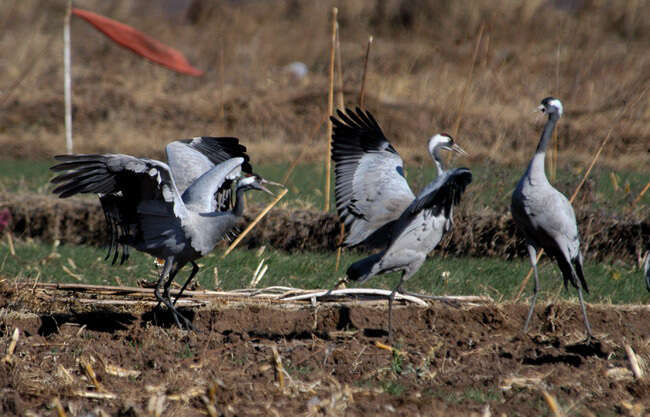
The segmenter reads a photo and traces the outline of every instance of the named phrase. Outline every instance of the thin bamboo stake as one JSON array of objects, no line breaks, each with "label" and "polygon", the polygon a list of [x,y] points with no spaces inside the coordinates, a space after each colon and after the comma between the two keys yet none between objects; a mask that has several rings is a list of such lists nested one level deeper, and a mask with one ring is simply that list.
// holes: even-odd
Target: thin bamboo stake
[{"label": "thin bamboo stake", "polygon": [[[329,77],[328,108],[328,115],[333,115],[334,87],[334,69],[335,59],[336,37],[336,31],[338,10],[335,6],[332,10],[332,32],[330,54]],[[328,117],[327,142],[327,149],[325,169],[324,206],[324,211],[329,211],[330,205],[330,194],[331,172],[331,139],[333,128],[332,122]]]},{"label": "thin bamboo stake", "polygon": [[285,188],[275,199],[273,202],[272,202],[264,209],[262,211],[230,245],[222,256],[222,259],[226,257],[256,225],[270,210],[274,206],[278,203],[283,196],[289,191]]},{"label": "thin bamboo stake", "polygon": [[72,0],[68,0],[68,5],[64,20],[64,81],[65,115],[66,147],[67,153],[70,154],[73,152],[71,108],[71,74],[70,29],[70,20],[71,16]]},{"label": "thin bamboo stake", "polygon": [[367,76],[369,57],[371,46],[373,42],[373,35],[369,35],[364,61],[364,64],[362,77],[361,86],[359,94],[359,100],[358,100],[360,109],[365,107],[365,88]]},{"label": "thin bamboo stake", "polygon": [[336,64],[338,76],[338,87],[337,85],[338,92],[337,96],[338,100],[338,109],[344,110],[345,106],[343,89],[344,87],[343,75],[341,55],[340,36],[339,26],[337,21],[336,26]]}]

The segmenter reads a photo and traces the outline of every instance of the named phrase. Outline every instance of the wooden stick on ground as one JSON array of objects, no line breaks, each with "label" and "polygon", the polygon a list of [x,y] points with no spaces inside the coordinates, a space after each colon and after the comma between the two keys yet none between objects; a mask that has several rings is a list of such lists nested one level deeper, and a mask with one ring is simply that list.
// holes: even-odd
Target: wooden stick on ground
[{"label": "wooden stick on ground", "polygon": [[558,417],[564,417],[565,415],[564,413],[559,406],[556,399],[547,391],[543,389],[542,394],[546,402],[553,413],[553,416]]},{"label": "wooden stick on ground", "polygon": [[15,350],[19,337],[20,333],[18,328],[16,327],[12,335],[10,343],[8,347],[6,356],[3,358],[2,362],[7,363],[11,363],[12,359],[12,356]]},{"label": "wooden stick on ground", "polygon": [[[333,114],[334,88],[334,68],[335,60],[336,38],[337,16],[338,10],[335,6],[332,10],[332,30],[330,54],[329,77],[328,108],[328,116],[332,115]],[[325,212],[329,211],[330,205],[330,194],[331,172],[331,138],[333,129],[333,125],[331,121],[328,117],[327,142],[327,149],[325,169],[324,204],[324,210]]]},{"label": "wooden stick on ground", "polygon": [[626,353],[630,362],[631,368],[634,375],[636,379],[641,379],[643,375],[641,368],[639,366],[637,358],[635,353],[632,348],[629,344],[625,344],[625,347]]},{"label": "wooden stick on ground", "polygon": [[270,210],[271,208],[277,204],[280,200],[289,190],[285,188],[266,208],[262,210],[262,211],[231,244],[227,249],[222,256],[222,259],[226,257],[240,242],[255,226]]},{"label": "wooden stick on ground", "polygon": [[364,61],[363,73],[362,75],[361,86],[359,94],[359,107],[364,109],[365,103],[365,88],[367,76],[368,65],[369,57],[371,46],[373,42],[373,36],[371,35],[368,40]]}]

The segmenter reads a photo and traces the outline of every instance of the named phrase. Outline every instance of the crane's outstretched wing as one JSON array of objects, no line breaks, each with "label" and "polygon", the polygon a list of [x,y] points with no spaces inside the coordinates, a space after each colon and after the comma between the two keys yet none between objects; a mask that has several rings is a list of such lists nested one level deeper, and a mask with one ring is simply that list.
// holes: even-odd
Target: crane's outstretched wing
[{"label": "crane's outstretched wing", "polygon": [[335,194],[337,211],[345,225],[347,233],[343,246],[354,246],[362,243],[375,247],[386,246],[390,240],[388,232],[391,228],[389,224],[397,219],[415,198],[403,174],[403,161],[397,152],[385,137],[379,125],[370,113],[357,108],[356,112],[348,109],[346,114],[338,110],[338,118],[331,117],[334,127],[332,139],[332,159],[335,164]]},{"label": "crane's outstretched wing", "polygon": [[472,182],[472,175],[470,170],[466,168],[457,168],[452,170],[446,171],[427,186],[420,193],[409,209],[412,214],[416,214],[421,211],[426,209],[431,210],[434,215],[438,215],[444,212],[445,217],[449,217],[453,206],[459,203],[461,196],[465,189]]},{"label": "crane's outstretched wing", "polygon": [[[205,136],[189,139],[183,139],[172,142],[166,146],[168,162],[181,196],[190,185],[202,175],[217,165],[229,159],[237,157],[245,158],[240,168],[245,173],[252,174],[252,168],[249,162],[249,157],[246,153],[246,147],[240,144],[238,139],[233,137],[210,137]],[[227,180],[215,194],[216,205],[218,211],[224,211],[230,208],[232,204],[232,180]]]},{"label": "crane's outstretched wing", "polygon": [[150,250],[166,239],[175,239],[182,230],[179,220],[187,215],[187,210],[179,195],[168,166],[162,162],[119,154],[105,155],[59,155],[54,158],[62,162],[50,168],[55,171],[67,171],[50,180],[55,184],[60,184],[52,191],[64,199],[79,193],[98,193],[111,237],[107,259],[114,250],[113,264],[117,260],[120,244],[122,249],[122,264],[128,257],[127,244],[146,251]]}]

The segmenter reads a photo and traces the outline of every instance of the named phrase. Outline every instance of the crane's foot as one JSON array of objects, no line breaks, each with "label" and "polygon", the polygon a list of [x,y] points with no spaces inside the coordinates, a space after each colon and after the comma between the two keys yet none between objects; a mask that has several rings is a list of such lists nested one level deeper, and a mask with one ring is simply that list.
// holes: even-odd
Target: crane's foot
[{"label": "crane's foot", "polygon": [[164,297],[155,291],[154,293],[158,299],[158,305],[154,309],[154,315],[156,311],[161,309],[161,304],[164,304],[171,313],[174,320],[178,327],[182,330],[186,329],[188,330],[197,331],[195,327],[192,325],[191,321],[184,316],[177,310],[169,297]]}]

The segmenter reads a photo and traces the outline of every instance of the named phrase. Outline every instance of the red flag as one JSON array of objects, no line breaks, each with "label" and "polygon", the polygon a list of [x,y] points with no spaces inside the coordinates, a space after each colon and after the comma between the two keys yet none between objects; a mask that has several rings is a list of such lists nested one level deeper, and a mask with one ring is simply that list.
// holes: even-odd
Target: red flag
[{"label": "red flag", "polygon": [[76,8],[72,8],[71,13],[84,19],[115,42],[152,61],[180,73],[196,76],[202,75],[203,71],[192,67],[182,53],[140,32],[129,26],[92,12]]}]

